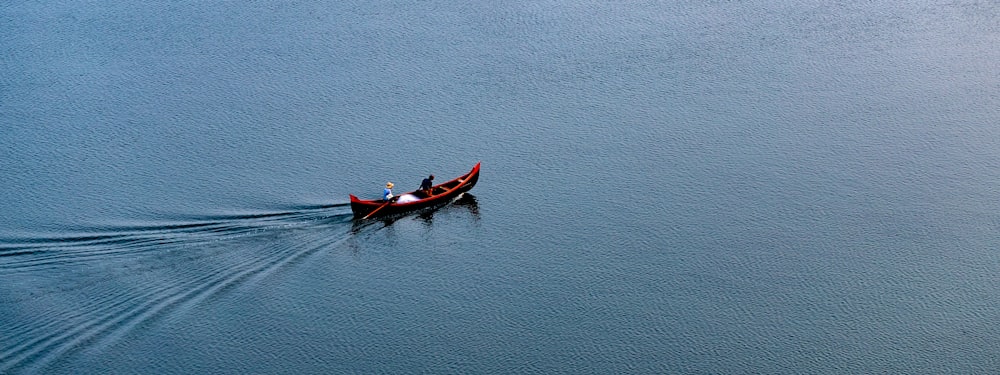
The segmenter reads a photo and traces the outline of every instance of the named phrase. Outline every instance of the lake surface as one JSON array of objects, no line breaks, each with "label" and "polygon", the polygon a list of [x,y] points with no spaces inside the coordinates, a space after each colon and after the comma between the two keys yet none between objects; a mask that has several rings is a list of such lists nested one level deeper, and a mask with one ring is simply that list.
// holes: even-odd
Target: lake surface
[{"label": "lake surface", "polygon": [[[93,374],[292,373],[770,373],[997,373],[1000,366],[1000,3],[978,0],[889,2],[767,1],[424,1],[84,2],[14,0],[0,6],[0,373]],[[433,172],[440,182],[467,172],[482,160],[480,184],[459,201],[438,210],[386,220],[352,221],[347,194],[376,197],[387,180],[408,191]]]}]

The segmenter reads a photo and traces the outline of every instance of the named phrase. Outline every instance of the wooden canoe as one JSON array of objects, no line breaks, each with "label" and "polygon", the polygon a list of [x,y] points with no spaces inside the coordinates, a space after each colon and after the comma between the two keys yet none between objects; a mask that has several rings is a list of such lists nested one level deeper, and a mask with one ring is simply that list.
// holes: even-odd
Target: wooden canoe
[{"label": "wooden canoe", "polygon": [[434,185],[430,196],[421,191],[413,191],[397,195],[398,198],[408,194],[417,198],[408,202],[388,202],[382,199],[370,200],[362,200],[351,193],[350,198],[351,208],[355,218],[363,218],[389,216],[427,208],[436,207],[447,204],[462,194],[472,189],[478,181],[481,162],[477,163],[470,172],[454,179],[440,184]]}]

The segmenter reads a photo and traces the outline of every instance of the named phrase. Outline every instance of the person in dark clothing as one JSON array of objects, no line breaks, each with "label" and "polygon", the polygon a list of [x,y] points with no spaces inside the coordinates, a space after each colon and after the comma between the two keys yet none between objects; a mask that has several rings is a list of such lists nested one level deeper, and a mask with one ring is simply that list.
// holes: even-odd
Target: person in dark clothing
[{"label": "person in dark clothing", "polygon": [[430,175],[429,177],[424,179],[421,184],[419,190],[423,191],[427,196],[428,196],[432,195],[433,183],[434,175]]}]

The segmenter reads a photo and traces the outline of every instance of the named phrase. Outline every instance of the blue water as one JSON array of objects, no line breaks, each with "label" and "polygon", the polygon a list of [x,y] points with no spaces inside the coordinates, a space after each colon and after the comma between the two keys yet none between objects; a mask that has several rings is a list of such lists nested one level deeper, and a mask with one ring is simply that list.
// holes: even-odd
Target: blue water
[{"label": "blue water", "polygon": [[[428,2],[357,1],[239,2],[6,2],[0,11],[0,373],[124,373],[149,374],[233,373],[1000,373],[1000,213],[1000,5],[987,1],[838,2],[800,1]],[[479,160],[483,166],[479,186],[450,206],[393,220],[352,221],[347,196],[377,197],[388,180],[409,191],[431,172],[443,180],[465,173]]]}]

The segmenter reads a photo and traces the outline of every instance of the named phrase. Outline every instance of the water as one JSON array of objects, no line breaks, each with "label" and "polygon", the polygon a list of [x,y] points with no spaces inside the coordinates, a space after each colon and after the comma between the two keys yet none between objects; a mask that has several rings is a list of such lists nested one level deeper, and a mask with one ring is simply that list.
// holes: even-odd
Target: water
[{"label": "water", "polygon": [[[988,1],[949,2],[528,2],[302,2],[202,3],[10,2],[0,7],[0,176],[0,373],[991,373],[1000,370],[997,288],[1000,166],[1000,7]],[[388,179],[408,191],[430,172],[445,180],[483,161],[481,183],[461,200],[438,211],[361,224],[351,220],[346,195],[377,196]]]}]

